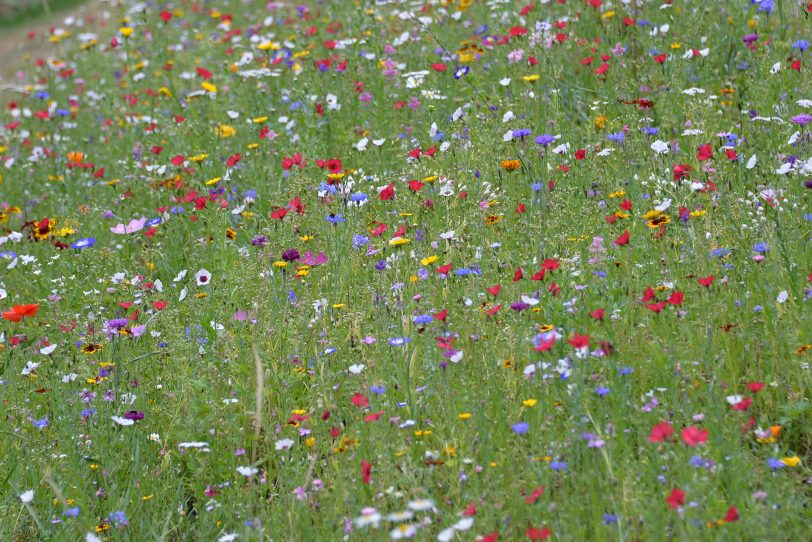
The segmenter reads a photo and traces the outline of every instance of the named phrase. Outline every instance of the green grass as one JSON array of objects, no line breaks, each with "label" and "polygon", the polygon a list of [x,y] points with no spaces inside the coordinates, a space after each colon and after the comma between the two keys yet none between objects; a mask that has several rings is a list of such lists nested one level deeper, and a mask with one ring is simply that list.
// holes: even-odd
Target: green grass
[{"label": "green grass", "polygon": [[31,1],[13,2],[2,2],[2,17],[0,17],[0,28],[11,29],[21,25],[43,17],[58,14],[66,9],[80,5],[84,0],[49,0],[45,3],[40,0],[29,0]]},{"label": "green grass", "polygon": [[[55,64],[23,66],[31,86],[0,112],[0,334],[0,401],[0,540],[230,540],[383,540],[408,535],[420,540],[531,540],[804,540],[811,526],[809,511],[812,214],[809,157],[809,51],[798,50],[808,27],[800,6],[788,2],[768,15],[744,0],[726,3],[675,1],[670,8],[639,0],[637,14],[620,2],[614,15],[576,1],[541,3],[521,17],[522,1],[414,11],[428,26],[392,13],[412,4],[312,3],[306,16],[287,3],[272,13],[255,2],[175,3],[167,23],[157,6],[130,14],[127,22],[92,39],[77,27],[53,45]],[[23,304],[39,304],[36,314],[21,317]],[[533,133],[505,140],[505,133],[525,128]],[[534,140],[545,133],[559,138],[545,145]]]}]

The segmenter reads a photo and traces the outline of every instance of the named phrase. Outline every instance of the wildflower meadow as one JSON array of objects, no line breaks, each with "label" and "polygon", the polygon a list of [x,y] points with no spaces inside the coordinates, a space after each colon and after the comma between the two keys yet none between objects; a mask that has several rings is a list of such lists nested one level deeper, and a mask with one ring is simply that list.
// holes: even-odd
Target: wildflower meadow
[{"label": "wildflower meadow", "polygon": [[102,1],[21,36],[31,52],[0,59],[0,541],[294,541],[371,540],[506,541],[809,540],[812,481],[812,76],[812,4],[804,0],[297,0]]}]

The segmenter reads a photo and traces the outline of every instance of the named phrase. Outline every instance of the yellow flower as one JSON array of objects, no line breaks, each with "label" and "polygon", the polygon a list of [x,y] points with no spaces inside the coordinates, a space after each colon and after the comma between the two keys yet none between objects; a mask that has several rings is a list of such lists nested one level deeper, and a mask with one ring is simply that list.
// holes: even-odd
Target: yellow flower
[{"label": "yellow flower", "polygon": [[216,93],[218,88],[214,85],[208,82],[205,81],[201,83],[201,87],[206,91],[212,93]]},{"label": "yellow flower", "polygon": [[538,402],[536,399],[527,399],[522,402],[523,407],[531,408],[535,406]]},{"label": "yellow flower", "polygon": [[615,16],[616,12],[613,10],[605,12],[602,16],[602,19],[609,19]]},{"label": "yellow flower", "polygon": [[234,136],[236,133],[236,129],[231,126],[227,125],[220,125],[218,128],[218,134],[220,138],[228,138]]},{"label": "yellow flower", "polygon": [[410,240],[405,238],[399,237],[397,237],[390,240],[389,244],[393,246],[400,246],[406,244],[410,242]]},{"label": "yellow flower", "polygon": [[205,182],[206,187],[207,186],[210,186],[215,184],[221,180],[221,177],[215,177]]},{"label": "yellow flower", "polygon": [[619,191],[611,192],[609,195],[610,198],[616,198],[623,197],[626,195],[625,191],[621,190],[617,190]]},{"label": "yellow flower", "polygon": [[432,434],[432,430],[415,430],[414,433],[416,437],[420,437],[427,436]]},{"label": "yellow flower", "polygon": [[600,115],[595,118],[594,125],[596,129],[598,129],[603,130],[605,127],[608,120],[608,117],[605,115]]},{"label": "yellow flower", "polygon": [[313,437],[308,437],[305,442],[306,446],[312,448],[315,444],[315,438]]},{"label": "yellow flower", "polygon": [[207,158],[209,154],[205,153],[203,153],[198,155],[190,157],[187,159],[191,162],[197,163],[201,162]]},{"label": "yellow flower", "polygon": [[785,457],[781,459],[781,462],[791,468],[797,466],[800,462],[800,458],[797,456],[793,456],[791,457]]},{"label": "yellow flower", "polygon": [[130,37],[133,33],[133,28],[129,27],[121,27],[119,30],[120,34],[125,38],[126,38]]},{"label": "yellow flower", "polygon": [[467,412],[463,412],[463,413],[458,414],[458,419],[462,420],[460,421],[465,421],[471,418],[472,416],[472,414]]},{"label": "yellow flower", "polygon": [[252,119],[252,122],[256,124],[260,124],[265,122],[267,121],[269,117],[267,116],[262,116],[260,117],[256,117]]},{"label": "yellow flower", "polygon": [[675,42],[670,45],[671,49],[677,50],[678,49],[682,48],[682,44],[678,42]]},{"label": "yellow flower", "polygon": [[339,303],[335,304],[331,304],[332,308],[336,309],[340,309],[344,307],[346,305],[343,303]]},{"label": "yellow flower", "polygon": [[499,165],[506,171],[510,172],[511,171],[515,171],[521,167],[521,161],[513,159],[507,160],[502,160]]},{"label": "yellow flower", "polygon": [[284,261],[275,261],[273,264],[275,267],[282,268],[287,266],[288,264],[288,262]]},{"label": "yellow flower", "polygon": [[438,256],[437,255],[433,255],[428,257],[421,259],[421,264],[424,266],[428,266],[434,263],[438,260]]}]

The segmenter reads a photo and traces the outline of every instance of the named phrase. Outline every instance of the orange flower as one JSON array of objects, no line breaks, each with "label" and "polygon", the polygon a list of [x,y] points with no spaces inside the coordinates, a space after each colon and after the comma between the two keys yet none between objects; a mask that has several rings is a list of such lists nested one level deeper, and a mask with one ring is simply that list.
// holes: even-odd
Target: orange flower
[{"label": "orange flower", "polygon": [[72,151],[67,153],[67,157],[69,162],[73,164],[80,164],[84,159],[84,153],[77,151]]},{"label": "orange flower", "polygon": [[39,308],[39,304],[28,304],[24,305],[14,305],[13,308],[2,313],[2,317],[6,320],[12,322],[20,322],[23,317],[27,316],[31,317],[35,316]]},{"label": "orange flower", "polygon": [[501,167],[506,171],[513,171],[519,169],[521,166],[521,161],[513,159],[509,159],[507,160],[502,160],[500,163]]}]

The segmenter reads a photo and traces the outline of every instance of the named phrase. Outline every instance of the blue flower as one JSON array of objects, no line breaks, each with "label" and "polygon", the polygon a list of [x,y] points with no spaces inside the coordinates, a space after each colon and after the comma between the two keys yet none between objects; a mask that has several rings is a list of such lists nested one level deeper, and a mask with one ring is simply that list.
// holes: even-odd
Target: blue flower
[{"label": "blue flower", "polygon": [[368,195],[365,193],[361,192],[357,192],[357,193],[350,194],[349,199],[352,202],[364,202],[368,199]]},{"label": "blue flower", "polygon": [[428,314],[423,314],[425,315],[420,315],[416,316],[413,320],[414,323],[418,325],[422,325],[427,324],[432,322],[433,318],[433,316]]},{"label": "blue flower", "polygon": [[728,255],[730,252],[730,250],[726,248],[722,247],[715,249],[711,252],[713,256],[721,259]]},{"label": "blue flower", "polygon": [[512,425],[512,429],[514,433],[519,434],[525,434],[528,432],[529,428],[529,424],[525,422],[519,422]]},{"label": "blue flower", "polygon": [[346,221],[344,217],[342,215],[338,214],[338,215],[331,213],[326,218],[326,220],[330,223],[334,225],[345,222]]},{"label": "blue flower", "polygon": [[388,344],[391,346],[402,346],[410,342],[410,338],[408,337],[395,337],[388,340]]},{"label": "blue flower", "polygon": [[455,79],[459,79],[468,74],[470,70],[469,66],[465,66],[457,69],[454,73],[454,77]]},{"label": "blue flower", "polygon": [[652,135],[657,135],[659,132],[659,128],[655,127],[648,127],[648,126],[642,128],[642,132],[647,135],[654,136]]},{"label": "blue flower", "polygon": [[386,386],[373,385],[371,386],[370,387],[370,391],[375,394],[380,395],[384,394],[386,391]]},{"label": "blue flower", "polygon": [[41,419],[35,420],[32,422],[35,428],[41,430],[49,426],[49,423],[46,417]]},{"label": "blue flower", "polygon": [[610,393],[611,390],[608,387],[600,386],[595,389],[595,392],[597,395],[602,397]]},{"label": "blue flower", "polygon": [[541,145],[545,147],[552,143],[556,140],[555,136],[548,134],[542,134],[538,136],[534,140],[536,144]]},{"label": "blue flower", "polygon": [[625,140],[625,134],[622,132],[618,132],[614,133],[611,133],[607,135],[607,139],[614,142],[619,143],[623,143]]},{"label": "blue flower", "polygon": [[786,467],[786,464],[779,460],[774,458],[769,458],[767,461],[768,466],[773,470],[777,470],[782,469]]},{"label": "blue flower", "polygon": [[617,521],[617,516],[613,514],[609,513],[604,513],[603,516],[603,521],[604,525],[611,525],[616,523]]},{"label": "blue flower", "polygon": [[80,512],[80,508],[78,507],[74,507],[70,508],[67,508],[63,513],[64,516],[69,517],[76,517],[78,516]]},{"label": "blue flower", "polygon": [[766,253],[770,252],[770,247],[767,243],[763,242],[758,242],[754,244],[754,251],[758,253]]},{"label": "blue flower", "polygon": [[800,50],[802,52],[810,48],[810,42],[811,41],[802,39],[803,40],[798,40],[796,41],[792,44],[792,48]]},{"label": "blue flower", "polygon": [[553,471],[554,470],[558,471],[562,471],[566,470],[568,464],[564,461],[555,460],[550,463],[550,466]]},{"label": "blue flower", "polygon": [[361,235],[354,235],[353,238],[352,243],[354,248],[358,248],[362,246],[367,244],[369,241],[369,237]]},{"label": "blue flower", "polygon": [[70,245],[71,248],[79,250],[91,247],[95,244],[96,238],[91,237],[79,239]]}]

